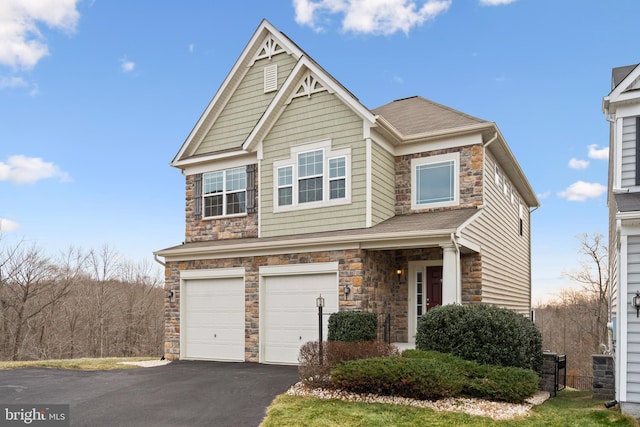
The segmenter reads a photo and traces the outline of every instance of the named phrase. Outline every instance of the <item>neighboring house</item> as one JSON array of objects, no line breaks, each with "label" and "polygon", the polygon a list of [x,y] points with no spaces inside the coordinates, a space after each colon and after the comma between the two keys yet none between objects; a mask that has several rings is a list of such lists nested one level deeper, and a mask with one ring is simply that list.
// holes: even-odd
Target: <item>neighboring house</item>
[{"label": "neighboring house", "polygon": [[381,322],[389,316],[391,341],[412,344],[418,319],[430,308],[443,304],[489,303],[507,307],[528,316],[531,307],[530,212],[539,202],[495,123],[484,121],[420,97],[400,99],[370,110],[285,35],[263,20],[171,164],[186,176],[186,235],[184,244],[155,252],[166,260],[166,291],[165,348],[166,358],[221,360],[295,364],[301,344],[318,339],[317,296],[325,297],[325,314],[342,310],[363,310],[378,314]]},{"label": "neighboring house", "polygon": [[610,124],[609,186],[609,249],[611,301],[616,379],[616,398],[619,402],[623,411],[640,417],[640,322],[636,309],[632,306],[633,298],[640,289],[640,143],[640,66],[636,65],[613,68],[611,93],[603,98],[603,111]]}]

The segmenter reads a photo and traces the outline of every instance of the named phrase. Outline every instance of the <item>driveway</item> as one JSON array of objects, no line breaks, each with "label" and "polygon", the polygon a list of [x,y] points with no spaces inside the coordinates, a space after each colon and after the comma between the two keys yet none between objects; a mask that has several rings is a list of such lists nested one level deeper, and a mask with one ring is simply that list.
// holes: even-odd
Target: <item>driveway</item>
[{"label": "driveway", "polygon": [[176,361],[167,365],[148,368],[108,371],[82,371],[36,368],[0,371],[0,404],[70,404],[70,425],[99,427],[104,426],[258,426],[264,417],[266,409],[274,398],[285,391],[297,381],[297,366],[264,365],[253,363],[232,363],[189,361]]}]

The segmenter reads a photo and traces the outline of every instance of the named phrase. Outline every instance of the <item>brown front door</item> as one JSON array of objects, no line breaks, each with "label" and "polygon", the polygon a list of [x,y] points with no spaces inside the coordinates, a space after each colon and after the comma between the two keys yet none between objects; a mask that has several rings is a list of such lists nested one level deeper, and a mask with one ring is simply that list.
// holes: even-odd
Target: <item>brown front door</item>
[{"label": "brown front door", "polygon": [[442,266],[432,266],[426,268],[427,278],[426,288],[427,306],[427,311],[437,306],[442,305],[442,274],[443,270]]}]

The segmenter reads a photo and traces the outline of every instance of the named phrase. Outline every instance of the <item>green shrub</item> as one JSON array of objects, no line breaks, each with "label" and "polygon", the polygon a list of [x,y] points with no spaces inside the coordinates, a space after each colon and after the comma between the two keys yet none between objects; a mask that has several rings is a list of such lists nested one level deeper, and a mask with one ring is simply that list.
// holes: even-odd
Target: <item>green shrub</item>
[{"label": "green shrub", "polygon": [[384,395],[400,396],[426,400],[434,400],[459,395],[463,388],[464,378],[458,370],[448,365],[444,365],[433,359],[421,358],[384,357],[350,361],[339,364],[331,372],[331,382],[337,387],[357,393],[374,393]]},{"label": "green shrub", "polygon": [[393,345],[378,341],[356,342],[349,342],[331,341],[323,343],[323,361],[319,364],[319,346],[317,341],[305,343],[300,350],[298,372],[300,381],[312,387],[327,387],[331,385],[329,378],[330,370],[336,365],[344,361],[376,357],[389,356],[399,356],[399,350]]},{"label": "green shrub", "polygon": [[523,368],[540,372],[542,365],[542,346],[541,335],[532,321],[514,311],[490,305],[480,304],[468,306],[452,305],[436,307],[425,314],[419,321],[416,339],[416,348],[453,354],[467,360],[473,360],[483,364],[490,364]]},{"label": "green shrub", "polygon": [[538,377],[535,372],[519,368],[484,365],[444,353],[411,350],[403,352],[403,357],[372,358],[364,360],[348,361],[337,365],[331,372],[331,383],[336,387],[359,393],[373,393],[423,399],[435,400],[440,398],[465,396],[497,401],[520,403],[535,392],[538,386]]},{"label": "green shrub", "polygon": [[376,333],[378,324],[376,315],[372,313],[357,311],[344,311],[331,314],[329,318],[328,331],[328,341],[335,341],[354,342],[363,341],[372,341],[376,339]]}]

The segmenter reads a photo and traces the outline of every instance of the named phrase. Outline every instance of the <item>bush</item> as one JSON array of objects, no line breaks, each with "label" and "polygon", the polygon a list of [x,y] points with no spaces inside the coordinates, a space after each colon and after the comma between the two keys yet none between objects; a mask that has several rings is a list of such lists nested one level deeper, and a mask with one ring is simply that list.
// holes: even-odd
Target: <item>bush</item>
[{"label": "bush", "polygon": [[540,372],[542,365],[542,345],[541,336],[534,323],[527,318],[511,310],[483,304],[469,306],[451,305],[436,307],[425,314],[419,321],[416,339],[416,349],[429,350],[452,354],[467,360],[472,360],[480,363],[529,369]]},{"label": "bush", "polygon": [[363,341],[372,341],[376,339],[376,333],[378,324],[376,315],[372,313],[356,311],[344,311],[331,314],[329,318],[328,329],[328,341],[356,342]]},{"label": "bush", "polygon": [[460,395],[463,388],[464,378],[456,368],[442,364],[435,359],[419,358],[385,357],[350,361],[339,364],[331,372],[331,382],[337,387],[359,393],[374,393],[384,395],[400,396],[426,400],[433,400]]},{"label": "bush", "polygon": [[326,387],[331,386],[329,377],[330,371],[334,366],[344,361],[375,357],[390,356],[399,356],[399,350],[393,345],[378,341],[358,342],[348,342],[332,341],[323,343],[323,361],[319,364],[319,346],[317,341],[315,342],[308,342],[301,347],[299,357],[299,364],[298,371],[300,381],[312,387]]},{"label": "bush", "polygon": [[538,376],[534,371],[518,368],[483,365],[448,354],[412,350],[403,352],[403,357],[377,358],[345,362],[338,365],[331,371],[331,381],[334,386],[358,393],[373,393],[423,399],[436,399],[462,396],[475,397],[489,400],[519,403],[536,391],[538,386]]}]

